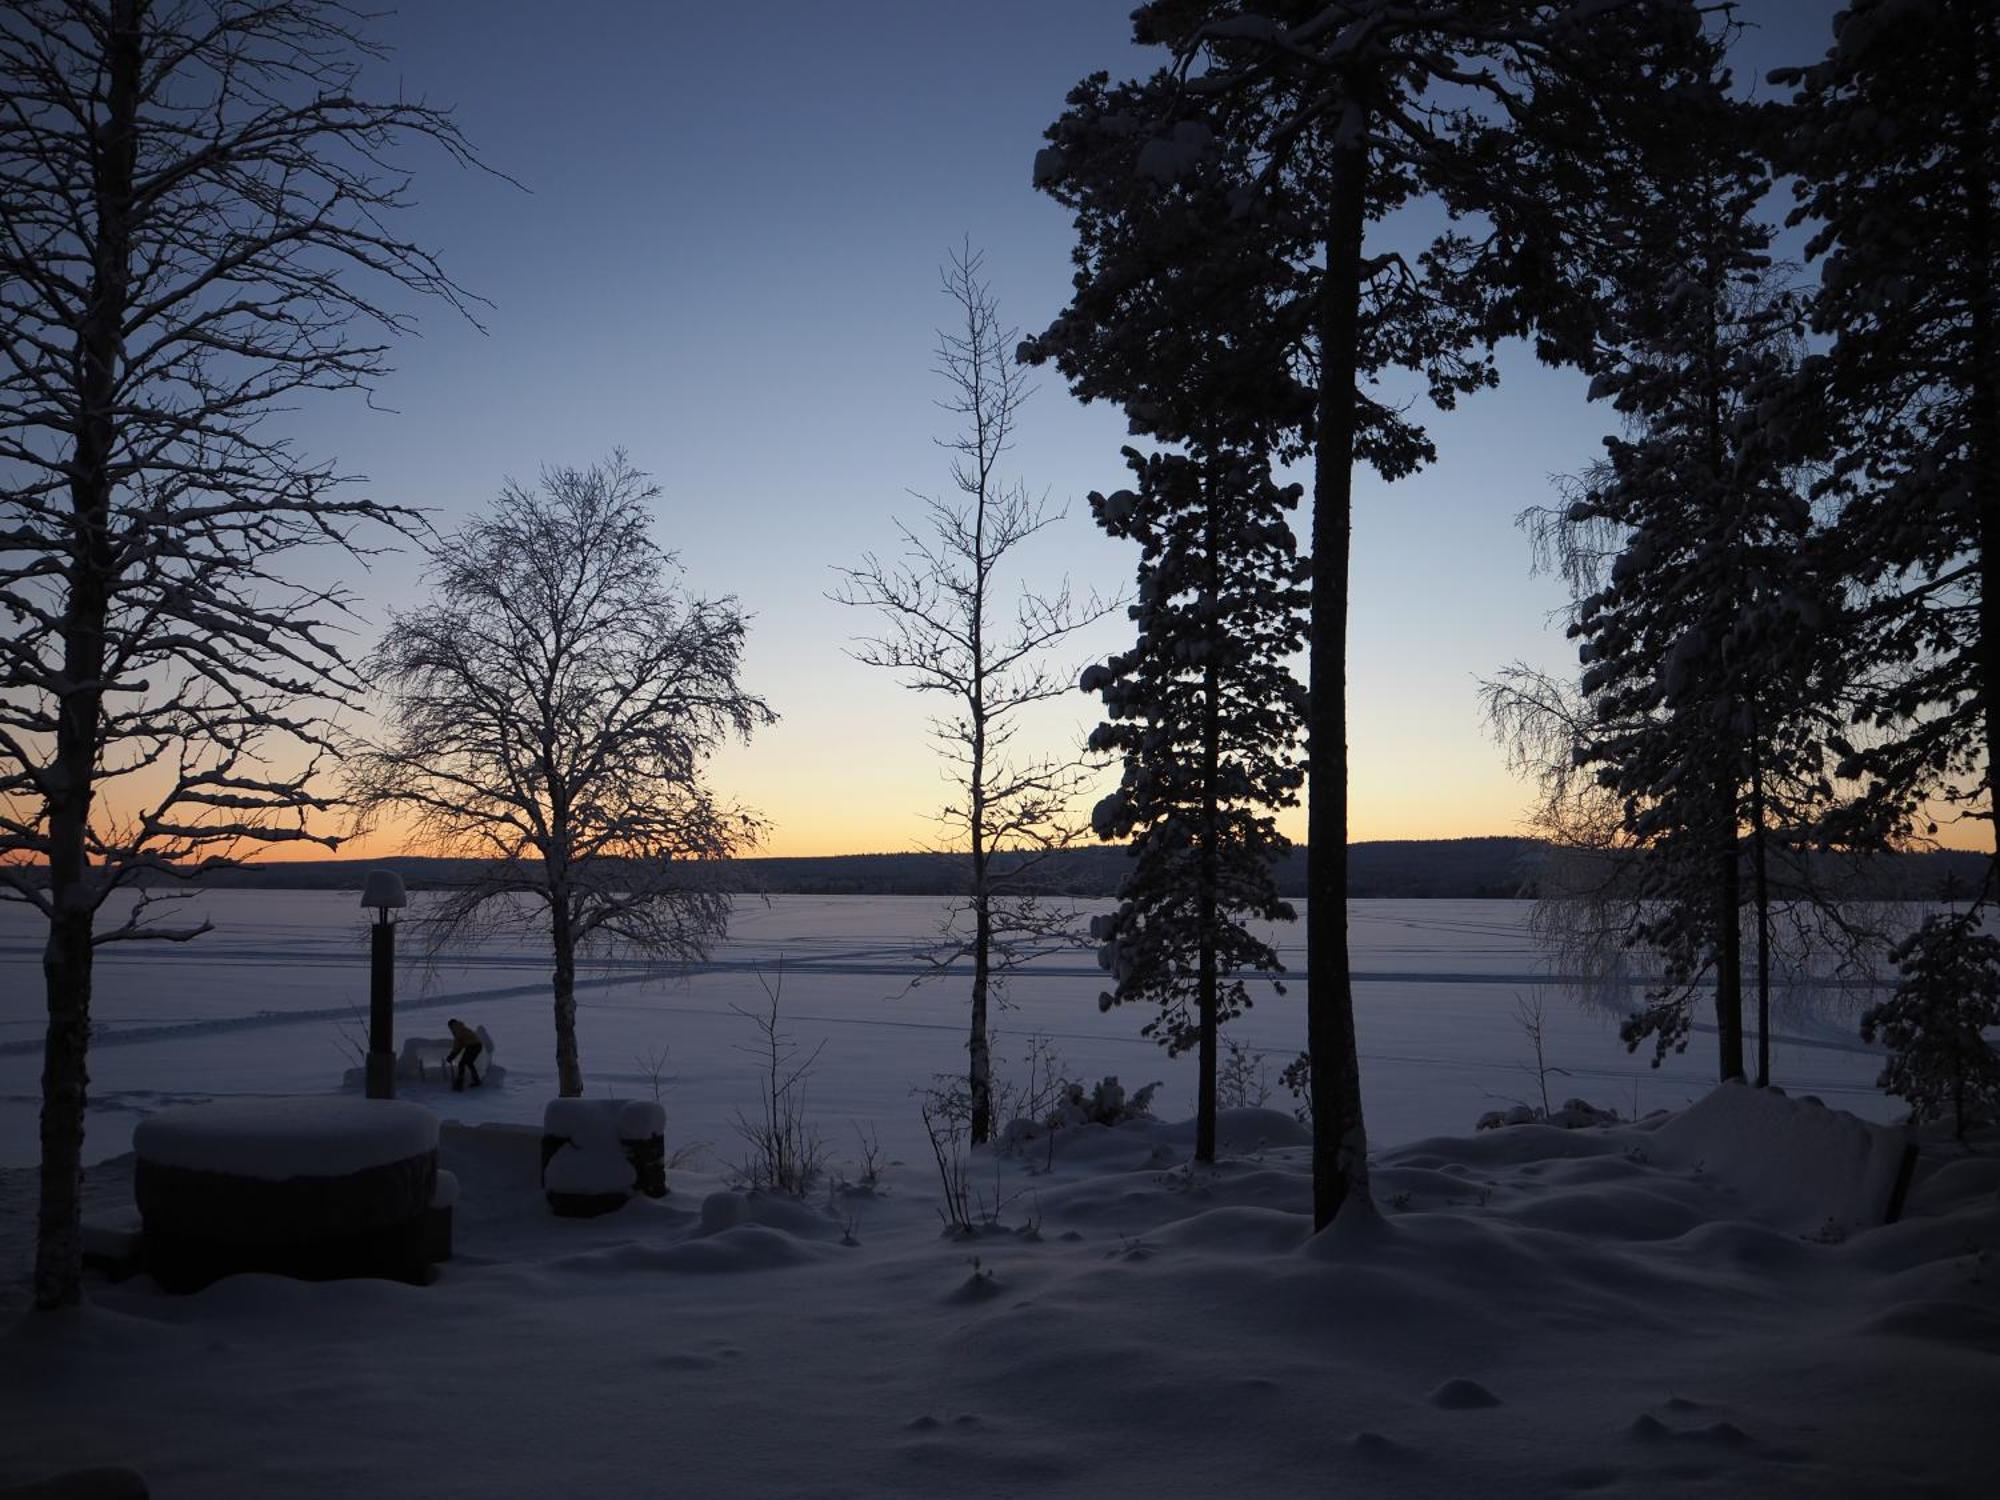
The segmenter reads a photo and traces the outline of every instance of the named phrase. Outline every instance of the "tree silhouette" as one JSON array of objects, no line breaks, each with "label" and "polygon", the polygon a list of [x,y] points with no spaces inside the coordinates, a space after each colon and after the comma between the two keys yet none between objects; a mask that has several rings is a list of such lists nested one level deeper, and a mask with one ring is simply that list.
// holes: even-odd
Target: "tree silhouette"
[{"label": "tree silhouette", "polygon": [[1300,490],[1274,484],[1260,455],[1215,447],[1194,455],[1126,454],[1137,488],[1090,496],[1093,512],[1105,531],[1140,545],[1135,646],[1084,672],[1082,687],[1102,694],[1108,718],[1092,735],[1091,748],[1120,752],[1125,768],[1119,789],[1098,804],[1092,822],[1100,839],[1131,838],[1135,865],[1121,887],[1119,908],[1094,923],[1102,965],[1116,978],[1102,1005],[1147,1000],[1162,1008],[1143,1028],[1175,1054],[1193,1047],[1198,1055],[1195,1159],[1211,1163],[1215,1157],[1219,1026],[1251,1004],[1243,970],[1275,974],[1283,969],[1273,948],[1246,928],[1243,918],[1288,922],[1296,913],[1278,896],[1275,865],[1292,847],[1276,827],[1271,810],[1296,804],[1305,771],[1296,749],[1306,712],[1305,692],[1287,662],[1305,643],[1306,572],[1287,521]]},{"label": "tree silhouette", "polygon": [[[1119,401],[1138,432],[1181,443],[1215,420],[1238,441],[1260,436],[1280,458],[1312,452],[1307,1014],[1314,1138],[1314,1221],[1323,1228],[1349,1200],[1367,1201],[1367,1166],[1347,943],[1346,622],[1354,464],[1367,463],[1389,480],[1406,475],[1434,456],[1428,434],[1374,388],[1388,371],[1409,371],[1441,409],[1495,380],[1486,348],[1499,336],[1532,333],[1544,358],[1590,360],[1596,348],[1598,307],[1583,284],[1590,224],[1572,162],[1618,134],[1613,114],[1643,101],[1643,60],[1659,37],[1700,23],[1692,4],[1655,0],[1587,7],[1514,0],[1411,6],[1396,0],[1341,0],[1300,12],[1245,0],[1159,0],[1134,12],[1135,40],[1167,48],[1168,62],[1147,79],[1114,85],[1101,73],[1078,84],[1035,161],[1036,182],[1074,213],[1077,239],[1071,304],[1024,352],[1057,363],[1081,398]],[[1406,206],[1427,201],[1472,221],[1409,245],[1388,229]],[[1574,77],[1596,81],[1597,115],[1536,111],[1546,84]],[[1187,352],[1218,327],[1208,310],[1218,296],[1235,310],[1221,352],[1195,360]],[[1191,367],[1212,396],[1206,418],[1182,388]]]},{"label": "tree silhouette", "polygon": [[775,715],[736,683],[746,626],[733,598],[685,598],[668,581],[675,559],[652,542],[649,504],[659,493],[618,454],[602,466],[548,469],[538,490],[506,484],[490,512],[429,546],[435,603],[394,613],[364,669],[386,699],[383,737],[356,743],[348,767],[350,794],[365,811],[403,810],[423,844],[482,864],[425,915],[433,944],[481,926],[546,927],[553,955],[553,1007],[559,1092],[569,1098],[584,1092],[575,1029],[577,956],[594,948],[621,947],[669,961],[701,957],[726,928],[732,904],[713,867],[755,841],[755,818],[718,802],[702,780],[707,759],[731,733],[746,739]]},{"label": "tree silhouette", "polygon": [[374,54],[347,7],[310,0],[154,6],[143,0],[21,0],[0,23],[0,455],[9,475],[0,510],[0,887],[47,918],[47,1026],[35,1301],[46,1309],[76,1302],[80,1284],[79,1190],[94,945],[132,938],[192,939],[205,925],[164,919],[149,891],[107,931],[96,923],[109,898],[150,872],[197,873],[271,841],[334,842],[309,821],[324,805],[313,778],[331,748],[327,716],[360,687],[342,660],[339,631],[351,601],[341,589],[288,583],[280,567],[293,550],[326,543],[355,552],[363,523],[407,524],[408,512],[345,492],[334,468],[302,458],[270,420],[312,390],[367,389],[386,372],[387,342],[409,324],[382,296],[404,291],[467,304],[432,256],[389,229],[409,181],[390,153],[415,139],[464,164],[473,158],[448,114],[417,102],[372,103],[354,93],[360,63]]},{"label": "tree silhouette", "polygon": [[844,574],[837,601],[880,612],[884,632],[863,641],[856,655],[865,663],[895,672],[914,691],[941,696],[945,705],[932,727],[956,794],[940,815],[952,845],[967,856],[967,892],[924,957],[937,976],[971,964],[967,1077],[970,1141],[983,1144],[993,1129],[989,1010],[1011,971],[1039,954],[1071,946],[1079,939],[1070,912],[1043,902],[1031,888],[1039,856],[1077,842],[1084,832],[1071,809],[1089,774],[1077,755],[1022,755],[1013,748],[1023,711],[1071,691],[1072,678],[1050,665],[1049,653],[1112,607],[1093,598],[1075,600],[1065,582],[1051,593],[1022,587],[1008,606],[1001,593],[1021,548],[1058,518],[1022,484],[1000,474],[1029,389],[1011,354],[1016,331],[1003,326],[977,254],[966,248],[952,254],[941,276],[958,321],[939,335],[936,370],[948,391],[940,404],[965,424],[941,445],[952,454],[953,497],[927,498],[925,527],[899,526],[904,555],[896,562],[870,555]]}]

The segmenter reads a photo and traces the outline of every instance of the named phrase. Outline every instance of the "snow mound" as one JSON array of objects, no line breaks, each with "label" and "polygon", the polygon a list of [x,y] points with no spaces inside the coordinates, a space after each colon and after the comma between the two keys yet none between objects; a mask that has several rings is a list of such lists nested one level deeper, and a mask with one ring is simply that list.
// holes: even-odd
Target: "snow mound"
[{"label": "snow mound", "polygon": [[1523,1225],[1612,1240],[1665,1240],[1677,1238],[1711,1221],[1712,1207],[1707,1195],[1684,1184],[1667,1182],[1658,1184],[1605,1184],[1560,1191],[1505,1206],[1504,1213]]},{"label": "snow mound", "polygon": [[163,1166],[270,1181],[315,1177],[338,1177],[399,1162],[436,1150],[439,1120],[427,1109],[405,1101],[319,1097],[225,1100],[166,1109],[140,1122],[134,1132],[134,1150],[140,1159]]},{"label": "snow mound", "polygon": [[1749,1218],[1796,1233],[1835,1238],[1884,1223],[1905,1155],[1906,1143],[1901,1131],[1867,1123],[1808,1098],[1792,1099],[1776,1088],[1755,1089],[1736,1081],[1722,1084],[1657,1127],[1646,1152],[1662,1164],[1711,1176],[1734,1196]]},{"label": "snow mound", "polygon": [[1210,1210],[1165,1225],[1157,1234],[1161,1244],[1227,1254],[1250,1255],[1283,1254],[1300,1248],[1311,1234],[1310,1214],[1255,1207],[1224,1207]]},{"label": "snow mound", "polygon": [[1427,1398],[1431,1406],[1447,1410],[1470,1410],[1496,1407],[1502,1404],[1499,1398],[1483,1385],[1471,1379],[1461,1377],[1447,1380],[1432,1391]]},{"label": "snow mound", "polygon": [[699,1225],[692,1233],[696,1236],[718,1235],[742,1226],[770,1228],[801,1239],[830,1239],[840,1234],[839,1226],[819,1209],[795,1198],[773,1193],[726,1191],[708,1194],[701,1202]]},{"label": "snow mound", "polygon": [[827,1252],[779,1229],[757,1224],[740,1224],[707,1237],[690,1239],[664,1246],[627,1242],[562,1258],[551,1263],[558,1269],[603,1274],[662,1272],[717,1274],[779,1269],[815,1263]]},{"label": "snow mound", "polygon": [[1858,1331],[1871,1335],[1915,1339],[2000,1356],[2000,1311],[1962,1300],[1935,1300],[1898,1304],[1861,1324]]}]

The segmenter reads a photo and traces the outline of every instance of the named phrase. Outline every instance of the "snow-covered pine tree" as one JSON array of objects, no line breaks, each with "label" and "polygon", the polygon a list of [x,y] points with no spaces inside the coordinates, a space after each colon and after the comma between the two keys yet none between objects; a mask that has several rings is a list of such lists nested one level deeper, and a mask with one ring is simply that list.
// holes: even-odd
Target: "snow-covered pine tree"
[{"label": "snow-covered pine tree", "polygon": [[1796,93],[1775,115],[1778,166],[1795,178],[1792,223],[1813,226],[1806,253],[1822,270],[1810,318],[1828,346],[1805,362],[1797,401],[1784,407],[1780,435],[1808,448],[1824,439],[1830,467],[1819,491],[1841,502],[1836,537],[1847,572],[1869,597],[1855,638],[1866,692],[1854,719],[1860,731],[1843,768],[1868,783],[1854,836],[1879,839],[1936,832],[1937,803],[1992,817],[2000,768],[2000,10],[1986,0],[1855,0],[1836,18],[1833,44],[1819,63],[1772,74]]},{"label": "snow-covered pine tree", "polygon": [[[1566,163],[1617,131],[1608,115],[1643,105],[1649,84],[1637,65],[1655,28],[1685,26],[1695,9],[1683,0],[1583,6],[1515,0],[1411,6],[1396,0],[1339,0],[1305,7],[1259,0],[1162,0],[1135,11],[1135,40],[1167,49],[1167,63],[1147,79],[1113,85],[1101,73],[1078,84],[1036,161],[1036,180],[1076,216],[1074,297],[1025,355],[1055,361],[1080,397],[1121,402],[1138,432],[1181,443],[1216,416],[1238,442],[1257,434],[1280,457],[1313,452],[1308,964],[1315,1224],[1324,1227],[1348,1200],[1367,1201],[1367,1171],[1345,924],[1347,814],[1345,644],[1353,465],[1360,460],[1395,479],[1431,457],[1429,437],[1375,387],[1389,372],[1408,372],[1441,408],[1494,379],[1483,346],[1501,335],[1533,332],[1545,358],[1588,357],[1593,303],[1568,294],[1578,251]],[[1208,306],[1219,285],[1241,315],[1225,332],[1224,378],[1207,419],[1179,394],[1189,346],[1217,330]],[[1534,150],[1535,94],[1547,79],[1589,76],[1604,117],[1579,134],[1574,111]],[[1412,218],[1397,211],[1425,201],[1477,217],[1464,231],[1399,239]]]},{"label": "snow-covered pine tree", "polygon": [[1975,905],[1970,911],[1933,915],[1889,955],[1902,973],[1893,995],[1863,1013],[1860,1030],[1865,1041],[1881,1041],[1890,1054],[1877,1085],[1910,1103],[1915,1119],[1952,1118],[1955,1137],[1962,1137],[1969,1122],[2000,1116],[2000,1057],[1984,1033],[2000,1025],[2000,939],[1980,930],[1980,910]]},{"label": "snow-covered pine tree", "polygon": [[[1743,1075],[1742,838],[1749,824],[1760,1020],[1759,1081],[1768,1078],[1771,825],[1775,806],[1789,826],[1810,826],[1834,794],[1826,769],[1838,596],[1818,564],[1813,516],[1792,472],[1763,434],[1756,409],[1796,366],[1798,309],[1769,273],[1770,228],[1756,215],[1770,178],[1744,108],[1730,97],[1727,24],[1689,30],[1657,58],[1660,107],[1630,124],[1620,151],[1579,169],[1600,177],[1600,269],[1608,342],[1590,393],[1609,400],[1626,424],[1568,504],[1543,526],[1579,596],[1570,632],[1580,643],[1583,694],[1590,706],[1563,758],[1590,768],[1611,799],[1624,858],[1601,867],[1620,885],[1618,928],[1662,958],[1665,977],[1623,1029],[1629,1045],[1653,1036],[1659,1054],[1686,1046],[1697,989],[1715,983],[1721,1077]],[[1558,112],[1567,104],[1560,88],[1544,94],[1543,107]]]},{"label": "snow-covered pine tree", "polygon": [[1301,490],[1272,482],[1267,458],[1256,452],[1209,443],[1188,454],[1125,452],[1136,487],[1090,497],[1093,515],[1109,534],[1139,544],[1134,647],[1083,673],[1082,689],[1102,694],[1108,718],[1092,734],[1090,748],[1122,755],[1122,783],[1095,807],[1092,826],[1100,839],[1130,839],[1134,863],[1114,912],[1094,923],[1102,964],[1115,978],[1100,1003],[1151,1002],[1161,1009],[1141,1030],[1177,1054],[1194,1047],[1198,1058],[1196,1161],[1215,1157],[1219,1026],[1251,1005],[1246,973],[1274,976],[1283,969],[1276,952],[1245,923],[1291,920],[1295,912],[1278,895],[1274,863],[1291,848],[1271,814],[1296,803],[1305,771],[1296,749],[1306,713],[1305,689],[1286,661],[1305,645],[1308,565],[1300,560],[1287,518]]}]

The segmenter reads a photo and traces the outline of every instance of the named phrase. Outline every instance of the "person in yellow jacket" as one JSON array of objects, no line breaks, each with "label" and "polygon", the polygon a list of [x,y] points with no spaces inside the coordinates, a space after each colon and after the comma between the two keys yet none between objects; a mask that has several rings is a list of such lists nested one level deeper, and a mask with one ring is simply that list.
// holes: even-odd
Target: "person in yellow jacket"
[{"label": "person in yellow jacket", "polygon": [[481,1085],[482,1080],[474,1065],[482,1049],[481,1040],[475,1032],[457,1019],[448,1019],[448,1026],[454,1045],[445,1060],[447,1065],[456,1063],[452,1086],[454,1091],[462,1090],[469,1075],[474,1087]]}]

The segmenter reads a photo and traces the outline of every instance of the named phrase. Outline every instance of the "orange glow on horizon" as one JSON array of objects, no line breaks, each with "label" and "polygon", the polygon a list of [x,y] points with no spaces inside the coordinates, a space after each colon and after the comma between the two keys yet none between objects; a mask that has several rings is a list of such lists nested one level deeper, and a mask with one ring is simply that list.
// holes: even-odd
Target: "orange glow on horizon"
[{"label": "orange glow on horizon", "polygon": [[[747,858],[811,858],[871,854],[934,852],[941,847],[937,828],[929,819],[906,817],[875,820],[862,817],[832,819],[815,828],[809,825],[773,826],[768,840],[744,852]],[[1349,842],[1438,841],[1491,837],[1531,837],[1514,815],[1504,812],[1484,820],[1457,822],[1440,817],[1383,823],[1355,821]],[[250,862],[275,864],[327,860],[359,860],[403,856],[432,857],[432,851],[410,844],[404,834],[390,825],[344,841],[333,851],[304,843],[273,846],[250,857]],[[1959,852],[1983,852],[1991,848],[1990,836],[1983,821],[1942,822],[1936,836],[1937,848]],[[1281,827],[1295,842],[1304,843],[1304,813],[1296,809],[1281,820]]]}]

